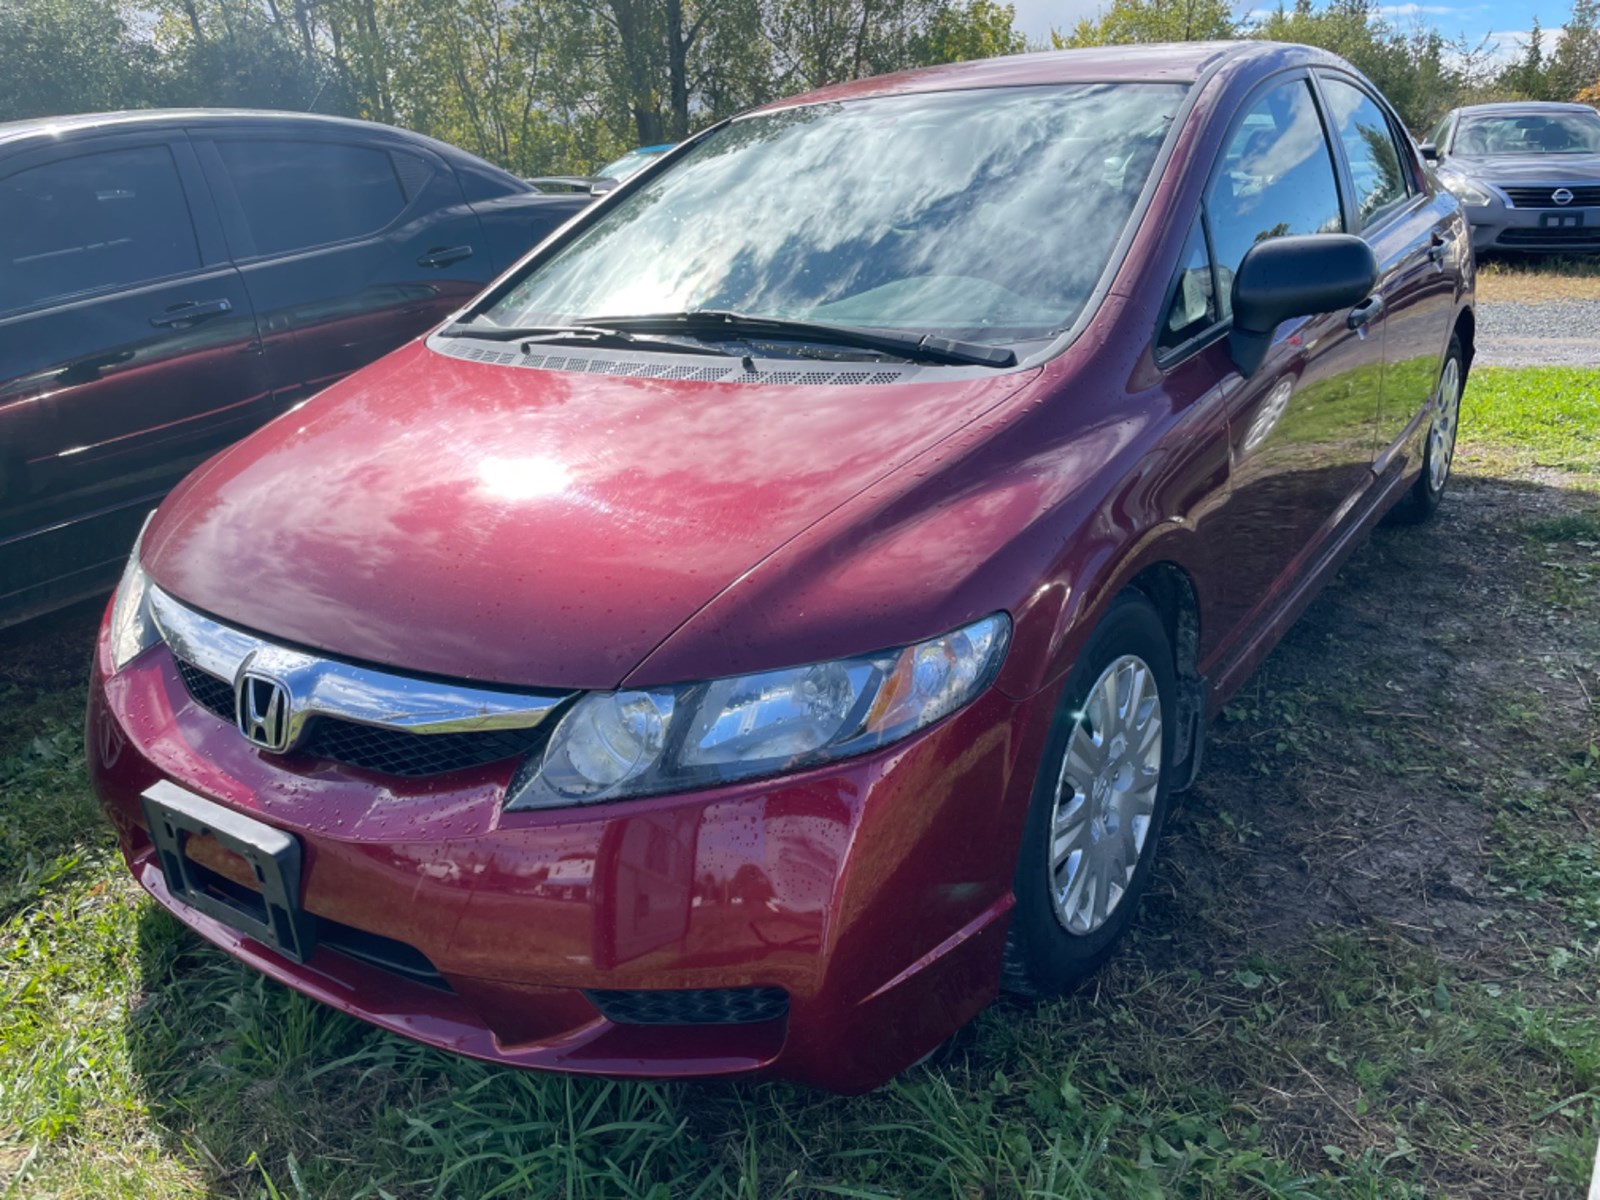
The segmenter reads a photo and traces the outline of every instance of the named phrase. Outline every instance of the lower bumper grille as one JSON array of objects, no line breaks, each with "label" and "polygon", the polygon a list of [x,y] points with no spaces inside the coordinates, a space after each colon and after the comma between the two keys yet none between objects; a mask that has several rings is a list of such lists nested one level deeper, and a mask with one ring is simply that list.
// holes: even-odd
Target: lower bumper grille
[{"label": "lower bumper grille", "polygon": [[[546,731],[529,729],[458,733],[416,734],[319,716],[309,724],[305,739],[294,752],[380,773],[406,777],[423,777],[451,772],[527,755],[533,750]],[[195,703],[231,725],[237,717],[233,685],[181,659],[176,659],[179,675]]]},{"label": "lower bumper grille", "polygon": [[787,1015],[790,1000],[784,989],[772,987],[670,990],[589,990],[585,994],[607,1020],[620,1024],[653,1025],[697,1025],[746,1024],[776,1020]]},{"label": "lower bumper grille", "polygon": [[1600,247],[1600,226],[1590,228],[1586,227],[1572,228],[1509,228],[1502,231],[1497,240],[1501,245],[1522,245],[1592,247]]}]

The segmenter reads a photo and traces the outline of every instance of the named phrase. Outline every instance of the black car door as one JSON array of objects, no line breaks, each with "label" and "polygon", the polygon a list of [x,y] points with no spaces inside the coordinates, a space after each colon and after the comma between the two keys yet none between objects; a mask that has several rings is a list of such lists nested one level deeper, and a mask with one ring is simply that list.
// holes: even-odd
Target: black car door
[{"label": "black car door", "polygon": [[448,165],[427,147],[376,133],[285,126],[192,129],[191,133],[219,206],[230,246],[252,296],[273,367],[273,386],[283,402],[308,394],[369,363],[437,323],[479,291],[494,272],[479,224]]},{"label": "black car door", "polygon": [[190,468],[255,425],[269,412],[265,364],[248,293],[230,262],[190,144],[181,132],[146,129],[53,142],[0,159],[0,453],[0,625],[98,591],[113,581],[144,514]]}]

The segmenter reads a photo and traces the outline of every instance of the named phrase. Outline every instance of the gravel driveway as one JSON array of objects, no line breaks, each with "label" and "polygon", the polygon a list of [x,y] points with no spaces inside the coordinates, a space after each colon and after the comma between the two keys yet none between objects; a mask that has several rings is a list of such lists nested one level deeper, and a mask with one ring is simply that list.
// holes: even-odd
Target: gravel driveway
[{"label": "gravel driveway", "polygon": [[1480,301],[1476,312],[1478,317],[1476,366],[1555,366],[1600,367],[1600,299],[1579,300],[1563,299],[1538,302],[1514,301]]}]

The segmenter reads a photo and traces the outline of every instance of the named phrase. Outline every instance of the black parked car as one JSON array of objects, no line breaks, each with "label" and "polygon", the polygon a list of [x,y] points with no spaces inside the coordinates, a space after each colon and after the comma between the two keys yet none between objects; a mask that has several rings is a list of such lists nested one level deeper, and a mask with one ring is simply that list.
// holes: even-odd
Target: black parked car
[{"label": "black parked car", "polygon": [[449,145],[387,126],[313,115],[203,110],[100,114],[0,124],[0,627],[111,587],[144,514],[199,461],[311,394],[435,325],[591,200],[589,196],[545,196],[512,175]]},{"label": "black parked car", "polygon": [[1424,156],[1435,163],[1440,183],[1461,200],[1471,226],[1475,251],[1600,251],[1600,112],[1577,103],[1519,102],[1468,106],[1448,112],[1420,148]]}]

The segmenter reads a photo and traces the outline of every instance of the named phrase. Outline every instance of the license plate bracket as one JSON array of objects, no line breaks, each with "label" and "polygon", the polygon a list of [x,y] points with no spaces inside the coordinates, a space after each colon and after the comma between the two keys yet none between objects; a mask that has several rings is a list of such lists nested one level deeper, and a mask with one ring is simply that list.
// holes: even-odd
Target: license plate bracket
[{"label": "license plate bracket", "polygon": [[1552,212],[1541,214],[1540,221],[1541,228],[1551,228],[1572,229],[1584,227],[1584,214],[1581,210],[1576,212]]},{"label": "license plate bracket", "polygon": [[[143,808],[168,891],[173,898],[241,932],[296,962],[306,962],[315,947],[315,921],[298,903],[302,859],[300,843],[294,836],[201,797],[168,781],[159,781],[142,793]],[[224,848],[239,856],[250,868],[259,886],[259,900],[247,889],[237,887],[225,891],[203,878],[202,868],[185,854],[184,844],[191,835],[209,835]]]}]

